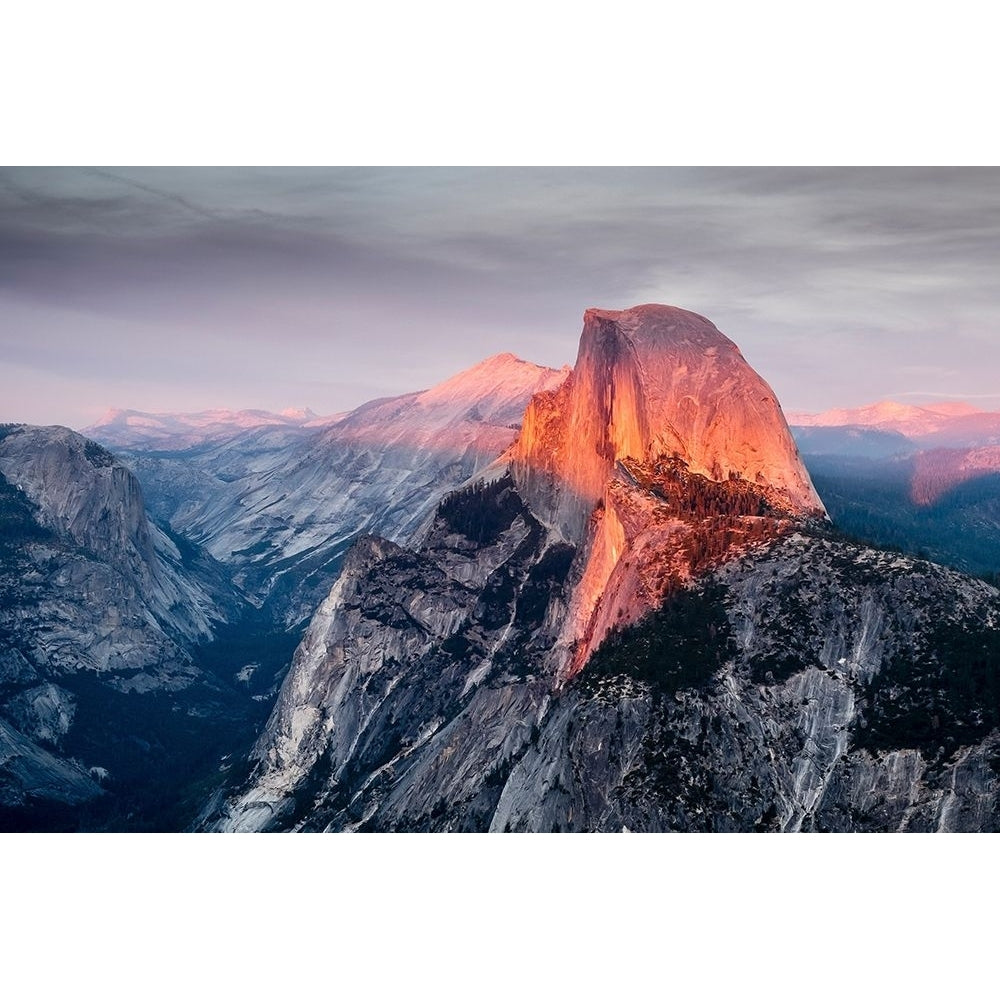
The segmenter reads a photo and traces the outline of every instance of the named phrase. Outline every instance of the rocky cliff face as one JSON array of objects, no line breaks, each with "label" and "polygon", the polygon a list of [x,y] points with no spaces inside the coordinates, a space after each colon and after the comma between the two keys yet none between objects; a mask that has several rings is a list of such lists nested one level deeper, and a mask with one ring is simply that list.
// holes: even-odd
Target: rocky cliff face
[{"label": "rocky cliff face", "polygon": [[996,696],[1000,691],[1000,603],[995,589],[940,568],[819,536],[793,535],[761,553],[730,564],[603,649],[564,692],[538,737],[513,766],[490,822],[498,830],[598,829],[736,831],[996,830],[1000,825],[1000,737]]},{"label": "rocky cliff face", "polygon": [[491,463],[515,439],[526,404],[536,392],[556,387],[568,374],[527,363],[508,353],[489,359],[431,389],[399,397],[373,401],[325,426],[261,426],[221,441],[169,456],[133,448],[122,453],[143,483],[154,510],[178,532],[204,546],[218,560],[232,567],[235,580],[248,598],[289,627],[307,619],[329,591],[346,551],[361,534],[375,532],[399,542],[409,537],[429,515],[440,498]]},{"label": "rocky cliff face", "polygon": [[993,830],[1000,827],[1000,596],[995,589],[934,566],[846,543],[822,533],[795,533],[748,551],[671,596],[654,614],[612,635],[570,681],[557,683],[546,650],[569,600],[565,567],[572,553],[550,548],[538,555],[541,527],[519,508],[508,526],[470,562],[442,522],[419,554],[373,539],[355,546],[335,591],[314,621],[242,788],[208,822],[217,829],[388,830]]},{"label": "rocky cliff face", "polygon": [[592,509],[599,503],[617,461],[628,458],[645,463],[673,457],[682,460],[691,472],[719,482],[737,478],[771,490],[773,504],[793,514],[806,515],[822,512],[822,503],[815,493],[773,392],[745,361],[736,346],[707,319],[682,309],[650,304],[618,312],[593,309],[586,311],[577,364],[557,400],[550,394],[534,400],[525,415],[525,427],[510,457],[517,487],[536,511],[571,543],[582,542]]},{"label": "rocky cliff face", "polygon": [[9,431],[0,443],[0,471],[11,486],[22,493],[36,510],[39,525],[62,543],[98,556],[102,562],[130,582],[148,606],[148,613],[169,633],[188,641],[209,638],[213,621],[225,620],[224,599],[208,592],[177,570],[181,556],[175,544],[148,520],[139,483],[127,468],[101,447],[64,427],[42,428],[20,427]]},{"label": "rocky cliff face", "polygon": [[6,425],[0,434],[0,715],[4,719],[0,750],[0,808],[13,808],[41,801],[71,804],[99,795],[113,760],[122,760],[122,741],[137,740],[129,757],[135,764],[161,735],[147,710],[154,700],[168,718],[176,712],[202,711],[217,695],[215,682],[196,665],[191,650],[211,637],[215,628],[238,615],[239,607],[207,560],[179,547],[147,519],[137,479],[100,446],[66,429]]},{"label": "rocky cliff face", "polygon": [[[344,826],[358,823],[374,804],[368,792],[376,786],[390,795],[397,775],[419,764],[424,751],[450,732],[460,741],[444,756],[452,762],[444,770],[419,775],[435,802],[447,803],[452,795],[477,797],[486,776],[498,765],[498,745],[511,751],[527,738],[533,716],[551,696],[551,677],[540,678],[537,673],[566,608],[566,580],[574,550],[562,543],[553,543],[518,495],[509,476],[459,494],[442,504],[419,552],[380,539],[364,538],[353,547],[338,581],[310,625],[264,734],[256,745],[254,775],[224,813],[223,828],[241,830],[283,828],[335,814]],[[497,697],[498,679],[510,678]],[[442,781],[452,792],[438,791]]]},{"label": "rocky cliff face", "polygon": [[[991,829],[997,826],[998,695],[1000,691],[1000,595],[989,586],[934,566],[845,542],[830,532],[779,415],[731,355],[723,369],[704,355],[722,337],[691,320],[711,343],[667,330],[675,310],[647,307],[624,314],[587,314],[582,378],[534,399],[509,465],[444,501],[412,550],[370,537],[354,546],[337,584],[310,626],[266,730],[254,750],[248,779],[204,820],[216,829],[533,829]],[[695,363],[691,350],[743,406],[728,423],[720,394],[716,418],[659,425]],[[620,359],[617,322],[625,314],[634,362]],[[723,391],[704,371],[697,385],[709,400]]]},{"label": "rocky cliff face", "polygon": [[821,517],[824,513],[773,392],[743,358],[736,346],[705,318],[671,306],[647,305],[621,311],[587,310],[574,374],[557,393],[537,396],[526,413],[523,431],[508,457],[519,490],[535,514],[561,538],[582,549],[578,586],[558,644],[565,652],[564,671],[576,672],[613,625],[635,621],[663,598],[665,580],[682,581],[696,568],[690,549],[690,530],[678,528],[684,517],[684,488],[668,499],[664,490],[637,490],[637,478],[681,478],[688,483],[713,484],[711,507],[699,513],[719,516],[768,512],[773,517]]}]

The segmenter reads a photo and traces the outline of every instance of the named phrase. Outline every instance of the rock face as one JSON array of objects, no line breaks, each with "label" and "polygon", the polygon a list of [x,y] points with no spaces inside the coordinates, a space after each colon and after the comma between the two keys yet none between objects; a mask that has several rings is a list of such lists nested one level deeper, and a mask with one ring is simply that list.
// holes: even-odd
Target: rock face
[{"label": "rock face", "polygon": [[[239,607],[205,558],[179,546],[147,519],[137,479],[102,447],[64,428],[5,425],[0,433],[0,714],[5,720],[0,742],[0,807],[11,808],[38,802],[73,804],[102,792],[79,759],[104,772],[121,749],[111,746],[117,740],[137,739],[151,747],[154,724],[139,703],[147,695],[168,714],[216,699],[215,684],[196,664],[191,650],[211,637],[214,629],[239,615]],[[111,703],[120,706],[123,729],[119,730]],[[191,704],[180,705],[181,692],[189,692]]]},{"label": "rock face", "polygon": [[[248,779],[204,818],[206,827],[228,830],[981,829],[998,827],[1000,596],[994,588],[932,565],[848,543],[831,532],[770,395],[752,407],[758,377],[705,355],[721,335],[692,318],[699,334],[665,335],[676,310],[645,306],[622,314],[588,313],[578,371],[566,386],[535,398],[508,464],[445,500],[412,549],[367,537],[353,547],[338,582],[310,625],[266,730],[253,751]],[[701,357],[700,392],[719,401],[715,417],[702,419],[699,399],[688,421],[659,426],[690,370]],[[727,423],[721,391],[707,370],[743,405]],[[632,359],[621,360],[619,321],[625,316]],[[604,413],[604,427],[581,399]]]},{"label": "rock face", "polygon": [[496,459],[516,437],[524,409],[534,393],[559,386],[568,373],[535,366],[506,353],[487,360],[427,391],[371,402],[323,426],[264,426],[171,456],[152,454],[146,447],[122,451],[142,482],[153,510],[181,534],[204,546],[212,556],[233,569],[235,580],[250,600],[290,627],[308,618],[328,592],[346,551],[361,534],[372,531],[398,541],[408,538],[433,510],[440,498]]},{"label": "rock face", "polygon": [[[420,550],[415,552],[378,538],[363,538],[352,548],[338,582],[310,624],[268,725],[254,752],[257,767],[243,791],[225,807],[221,828],[241,830],[287,828],[301,822],[353,826],[374,806],[373,788],[394,798],[398,776],[415,765],[432,804],[448,808],[452,796],[477,798],[489,773],[499,765],[498,748],[513,752],[529,735],[533,718],[551,696],[551,678],[535,674],[566,607],[566,576],[574,551],[563,543],[549,543],[545,529],[529,512],[507,476],[487,486],[459,493],[442,504]],[[449,766],[427,772],[421,765],[422,753],[433,747],[442,749]],[[401,804],[391,809],[401,817],[410,808]]]},{"label": "rock face", "polygon": [[65,428],[18,427],[9,431],[0,442],[0,470],[9,486],[20,492],[36,510],[39,527],[67,545],[83,551],[99,554],[102,562],[132,584],[148,607],[147,614],[161,624],[165,631],[188,641],[209,638],[213,621],[225,620],[225,611],[219,605],[219,595],[210,595],[177,570],[181,555],[174,543],[148,520],[138,480],[100,446]]},{"label": "rock face", "polygon": [[819,536],[794,535],[753,556],[726,566],[645,623],[599,652],[562,696],[534,742],[512,768],[490,823],[493,830],[597,829],[735,831],[997,830],[1000,825],[1000,716],[995,698],[1000,690],[1000,601],[994,588],[933,566]]},{"label": "rock face", "polygon": [[769,489],[774,506],[802,516],[823,511],[773,392],[745,361],[736,346],[707,319],[684,310],[658,305],[646,305],[619,312],[593,309],[586,311],[576,367],[557,398],[544,396],[533,401],[525,416],[525,426],[511,457],[515,480],[529,504],[571,543],[578,544],[584,539],[588,518],[602,497],[616,462],[627,457],[643,463],[676,456],[693,472],[719,482],[737,478]]},{"label": "rock face", "polygon": [[564,567],[569,553],[551,549],[537,556],[543,529],[521,507],[490,545],[473,547],[441,520],[419,554],[371,538],[353,548],[340,581],[310,628],[267,730],[257,745],[251,778],[207,824],[221,830],[865,830],[995,830],[1000,828],[1000,596],[994,588],[931,565],[850,544],[820,533],[795,533],[746,553],[672,596],[654,615],[612,636],[568,683],[556,684],[545,649],[569,598]]},{"label": "rock face", "polygon": [[[799,517],[823,516],[823,511],[772,390],[745,361],[736,346],[705,318],[674,307],[646,305],[619,312],[591,309],[586,312],[577,363],[571,377],[557,393],[535,397],[525,416],[524,428],[509,457],[514,481],[533,512],[562,539],[583,549],[579,584],[558,645],[567,651],[567,671],[577,670],[613,625],[635,620],[661,600],[664,589],[653,582],[682,540],[673,511],[683,507],[684,491],[668,501],[661,488],[652,504],[636,487],[636,478],[662,477],[671,468],[688,481],[719,484],[715,514],[751,513],[736,496],[731,507],[723,494],[753,492],[772,514]],[[692,569],[673,558],[670,579],[683,579]]]}]

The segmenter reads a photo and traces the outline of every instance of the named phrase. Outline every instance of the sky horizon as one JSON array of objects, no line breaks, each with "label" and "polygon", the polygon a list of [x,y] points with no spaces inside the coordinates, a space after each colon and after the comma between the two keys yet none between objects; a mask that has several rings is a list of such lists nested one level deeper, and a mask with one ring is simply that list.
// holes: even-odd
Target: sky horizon
[{"label": "sky horizon", "polygon": [[750,364],[771,384],[786,412],[856,407],[887,398],[908,402],[961,399],[983,409],[1000,409],[995,377],[1000,359],[1000,170],[985,168],[1,168],[0,173],[0,345],[4,351],[1,420],[85,427],[111,408],[164,412],[236,409],[344,411],[370,399],[424,389],[493,354],[507,352],[555,368],[574,363],[584,310],[661,302],[704,314],[738,345]]}]

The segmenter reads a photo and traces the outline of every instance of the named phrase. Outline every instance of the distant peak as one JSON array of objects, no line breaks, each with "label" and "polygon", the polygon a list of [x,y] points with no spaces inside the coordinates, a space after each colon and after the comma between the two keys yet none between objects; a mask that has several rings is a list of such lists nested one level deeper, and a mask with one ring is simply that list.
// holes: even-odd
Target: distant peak
[{"label": "distant peak", "polygon": [[491,356],[456,374],[419,394],[421,399],[428,402],[441,398],[462,395],[484,396],[508,389],[533,385],[541,380],[547,380],[560,373],[555,370],[526,361],[509,352],[505,352]]},{"label": "distant peak", "polygon": [[833,409],[818,413],[795,413],[790,415],[791,422],[801,426],[847,426],[852,425],[893,429],[908,435],[919,435],[933,433],[959,418],[988,417],[988,413],[961,401],[946,401],[914,404],[904,403],[890,399],[884,399],[875,403],[851,409]]},{"label": "distant peak", "polygon": [[127,418],[129,416],[135,414],[136,411],[114,407],[109,407],[92,426],[97,427],[105,426]]},{"label": "distant peak", "polygon": [[526,361],[507,351],[490,357],[415,395],[416,403],[423,409],[452,410],[456,418],[490,422],[503,426],[519,423],[528,401],[535,393],[556,388],[568,376],[568,370],[558,371]]},{"label": "distant peak", "polygon": [[500,369],[521,369],[527,372],[536,373],[551,370],[532,362],[527,361],[510,352],[503,352],[488,357],[479,362],[462,372],[456,378],[467,374]]},{"label": "distant peak", "polygon": [[911,414],[921,408],[908,404],[889,399],[885,399],[878,402],[871,408],[878,413],[889,415],[898,415]]}]

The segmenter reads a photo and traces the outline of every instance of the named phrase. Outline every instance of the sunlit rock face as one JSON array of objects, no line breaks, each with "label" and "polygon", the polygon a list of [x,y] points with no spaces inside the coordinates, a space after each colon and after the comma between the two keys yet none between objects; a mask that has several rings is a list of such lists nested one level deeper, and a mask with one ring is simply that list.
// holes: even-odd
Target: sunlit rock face
[{"label": "sunlit rock face", "polygon": [[570,382],[558,393],[535,398],[525,415],[523,431],[511,455],[515,482],[535,512],[575,544],[584,539],[588,518],[601,500],[617,461],[628,457],[642,462],[677,455],[692,471],[720,482],[737,477],[773,490],[776,503],[789,513],[803,515],[823,512],[772,390],[746,362],[736,346],[703,316],[670,306],[646,305],[622,311],[587,310],[577,362]]},{"label": "sunlit rock face", "polygon": [[[593,309],[586,311],[576,368],[560,391],[536,397],[528,408],[522,433],[510,456],[514,479],[533,512],[559,535],[585,552],[572,606],[559,640],[569,674],[577,671],[613,626],[628,624],[658,604],[665,592],[664,575],[673,583],[685,582],[699,567],[690,552],[691,532],[663,501],[638,486],[627,465],[651,470],[669,461],[687,477],[721,484],[720,490],[756,489],[772,517],[822,516],[824,512],[772,390],[743,358],[737,347],[703,316],[669,306],[646,305],[619,312]],[[731,512],[721,495],[713,511],[720,518]]]}]

